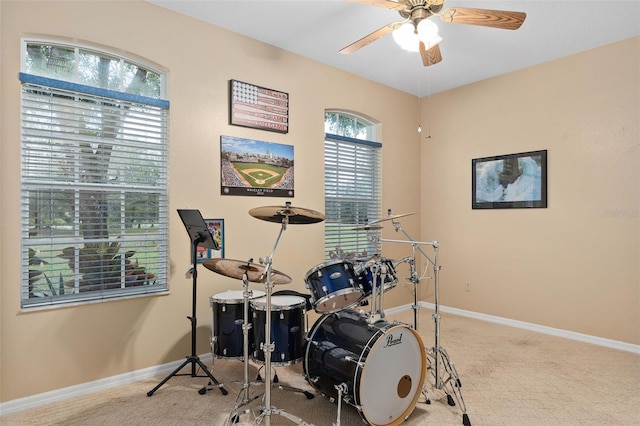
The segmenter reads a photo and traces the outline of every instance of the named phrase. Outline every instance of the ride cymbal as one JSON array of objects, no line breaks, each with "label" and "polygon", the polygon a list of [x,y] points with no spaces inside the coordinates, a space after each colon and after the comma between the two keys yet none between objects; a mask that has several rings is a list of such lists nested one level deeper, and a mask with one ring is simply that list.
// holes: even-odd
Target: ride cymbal
[{"label": "ride cymbal", "polygon": [[[246,272],[248,281],[259,283],[266,281],[265,266],[255,264],[245,261],[226,259],[211,259],[203,261],[203,265],[208,269],[219,274],[232,278],[238,279],[242,279]],[[274,285],[288,284],[293,280],[289,276],[272,268],[271,273],[271,280]]]},{"label": "ride cymbal", "polygon": [[310,224],[323,221],[325,218],[324,214],[313,210],[297,207],[292,207],[288,201],[285,206],[266,206],[254,208],[249,211],[250,215],[258,219],[276,223],[282,223],[286,217],[289,224]]},{"label": "ride cymbal", "polygon": [[393,215],[390,215],[381,219],[375,220],[370,222],[369,224],[371,225],[390,220],[394,220],[399,218],[417,214],[414,212],[410,213]]}]

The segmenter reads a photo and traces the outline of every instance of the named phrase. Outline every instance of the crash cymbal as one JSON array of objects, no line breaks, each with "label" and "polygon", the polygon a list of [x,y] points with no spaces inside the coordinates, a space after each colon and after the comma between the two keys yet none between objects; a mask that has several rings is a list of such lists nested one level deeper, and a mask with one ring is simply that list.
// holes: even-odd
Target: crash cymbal
[{"label": "crash cymbal", "polygon": [[[244,274],[247,273],[247,279],[251,282],[265,282],[266,278],[265,267],[245,261],[226,259],[211,259],[203,261],[203,264],[207,269],[225,276],[237,279],[242,279]],[[289,284],[292,280],[289,276],[272,268],[271,273],[272,285]]]},{"label": "crash cymbal", "polygon": [[378,230],[383,229],[383,226],[377,225],[373,225],[370,224],[366,225],[350,229],[353,230],[357,231],[364,230],[368,231],[371,230]]},{"label": "crash cymbal", "polygon": [[288,224],[310,224],[323,221],[325,218],[324,214],[313,210],[297,207],[292,207],[288,201],[285,206],[267,206],[254,208],[249,211],[250,215],[258,219],[276,223],[282,223],[285,218],[288,218]]},{"label": "crash cymbal", "polygon": [[416,214],[415,212],[411,213],[393,215],[388,215],[388,216],[381,219],[375,220],[370,222],[369,224],[375,224],[386,221],[390,220],[394,220],[399,218]]}]

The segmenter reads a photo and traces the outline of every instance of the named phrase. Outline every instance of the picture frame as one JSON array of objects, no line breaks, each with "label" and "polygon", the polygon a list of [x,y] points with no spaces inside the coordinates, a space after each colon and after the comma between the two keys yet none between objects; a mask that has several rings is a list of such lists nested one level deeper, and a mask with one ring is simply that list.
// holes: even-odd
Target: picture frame
[{"label": "picture frame", "polygon": [[198,247],[197,260],[200,264],[206,260],[217,258],[225,258],[225,238],[224,219],[203,219],[207,227],[211,232],[215,241],[220,249],[216,250],[204,247]]},{"label": "picture frame", "polygon": [[233,79],[229,81],[229,124],[234,125],[281,133],[288,133],[289,127],[289,94],[287,93],[241,81]]},{"label": "picture frame", "polygon": [[295,181],[294,170],[294,149],[293,145],[288,145],[223,135],[220,139],[220,173],[221,195],[291,197],[295,195],[294,185]]},{"label": "picture frame", "polygon": [[472,209],[542,208],[547,208],[547,150],[541,150],[472,159]]}]

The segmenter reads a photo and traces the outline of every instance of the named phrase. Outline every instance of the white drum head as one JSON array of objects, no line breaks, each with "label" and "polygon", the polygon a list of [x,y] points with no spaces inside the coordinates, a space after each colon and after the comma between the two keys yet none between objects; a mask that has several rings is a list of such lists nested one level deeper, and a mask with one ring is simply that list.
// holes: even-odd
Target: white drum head
[{"label": "white drum head", "polygon": [[[223,292],[215,294],[210,297],[210,302],[228,303],[233,302],[243,302],[243,290],[228,290]],[[252,290],[249,298],[250,300],[256,298],[264,296],[266,293],[260,290]]]},{"label": "white drum head", "polygon": [[[305,299],[301,297],[288,295],[276,295],[271,297],[271,306],[272,311],[279,311],[299,307],[305,305]],[[266,310],[266,295],[257,299],[251,301],[251,305],[256,309],[261,310]]]},{"label": "white drum head", "polygon": [[425,377],[426,363],[426,354],[421,338],[414,330],[405,325],[394,325],[385,330],[385,334],[380,336],[373,345],[365,361],[360,380],[357,405],[362,406],[362,413],[368,422],[373,425],[388,425],[401,423],[413,410],[421,393]]}]

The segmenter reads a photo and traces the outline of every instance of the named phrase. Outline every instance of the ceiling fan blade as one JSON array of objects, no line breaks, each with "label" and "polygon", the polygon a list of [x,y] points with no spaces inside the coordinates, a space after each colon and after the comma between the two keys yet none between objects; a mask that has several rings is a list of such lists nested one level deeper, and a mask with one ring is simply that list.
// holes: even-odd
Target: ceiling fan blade
[{"label": "ceiling fan blade", "polygon": [[429,66],[437,63],[441,61],[442,59],[441,53],[438,45],[436,45],[431,48],[427,50],[424,43],[420,42],[419,48],[421,57],[422,57],[422,61],[424,66]]},{"label": "ceiling fan blade", "polygon": [[392,23],[382,27],[375,31],[362,38],[340,50],[340,53],[345,54],[349,54],[354,52],[360,49],[384,36],[390,33],[402,23]]},{"label": "ceiling fan blade", "polygon": [[397,10],[406,9],[405,1],[401,0],[349,0],[349,1],[366,5],[372,6],[379,7],[391,10]]},{"label": "ceiling fan blade", "polygon": [[483,26],[504,29],[516,30],[520,27],[526,18],[526,14],[522,12],[518,12],[494,10],[462,8],[450,8],[443,11],[440,15],[441,20],[445,22],[463,24]]}]

